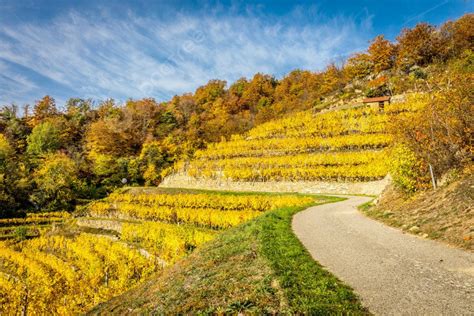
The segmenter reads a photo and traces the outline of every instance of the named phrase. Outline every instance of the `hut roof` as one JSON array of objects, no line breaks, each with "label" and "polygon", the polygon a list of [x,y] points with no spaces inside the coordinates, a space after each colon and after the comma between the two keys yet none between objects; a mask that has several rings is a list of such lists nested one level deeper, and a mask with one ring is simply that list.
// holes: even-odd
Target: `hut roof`
[{"label": "hut roof", "polygon": [[390,101],[391,96],[383,96],[379,97],[367,98],[363,99],[363,103],[367,103],[378,102]]}]

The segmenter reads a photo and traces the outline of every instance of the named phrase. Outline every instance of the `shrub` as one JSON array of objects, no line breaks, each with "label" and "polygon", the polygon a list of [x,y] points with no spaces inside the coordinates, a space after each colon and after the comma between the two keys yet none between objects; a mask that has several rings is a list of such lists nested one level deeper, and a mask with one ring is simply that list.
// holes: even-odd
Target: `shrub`
[{"label": "shrub", "polygon": [[472,74],[449,74],[449,76],[439,78],[431,83],[436,90],[424,95],[415,95],[407,100],[409,107],[416,110],[410,114],[399,116],[393,119],[390,128],[398,145],[406,147],[406,149],[394,149],[394,156],[400,155],[402,158],[395,162],[393,173],[402,187],[410,191],[414,191],[414,184],[411,180],[416,179],[418,188],[424,186],[424,182],[429,182],[429,178],[419,176],[423,174],[428,174],[424,169],[428,164],[432,166],[435,177],[439,178],[450,169],[462,167],[472,161],[472,140],[474,121],[474,113],[472,109],[472,101],[474,97],[472,87]]},{"label": "shrub", "polygon": [[60,146],[60,132],[59,128],[50,122],[43,122],[33,128],[32,133],[27,137],[28,146],[27,150],[29,154],[35,156],[39,156],[56,151]]},{"label": "shrub", "polygon": [[404,145],[398,145],[393,147],[390,154],[390,170],[393,181],[398,188],[408,193],[412,193],[416,191],[420,188],[420,183],[425,183],[422,174],[424,169],[427,169],[411,149]]},{"label": "shrub", "polygon": [[41,164],[39,168],[34,174],[35,183],[37,188],[31,197],[32,202],[46,211],[52,211],[70,209],[77,195],[77,188],[80,184],[78,178],[78,170],[73,160],[64,154],[59,153],[48,155]]},{"label": "shrub", "polygon": [[15,237],[20,240],[25,240],[27,237],[28,230],[27,227],[23,226],[19,226],[15,228],[14,233]]}]

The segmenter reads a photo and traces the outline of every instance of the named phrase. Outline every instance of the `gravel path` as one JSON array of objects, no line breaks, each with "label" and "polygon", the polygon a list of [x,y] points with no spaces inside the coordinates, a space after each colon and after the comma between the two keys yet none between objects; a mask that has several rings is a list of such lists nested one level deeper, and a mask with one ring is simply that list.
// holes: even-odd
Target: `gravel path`
[{"label": "gravel path", "polygon": [[355,290],[372,313],[387,315],[474,315],[474,254],[453,248],[440,243],[412,236],[368,218],[357,211],[356,206],[371,200],[366,197],[352,197],[341,202],[312,207],[295,215],[292,226],[295,233],[311,254],[313,258]]}]

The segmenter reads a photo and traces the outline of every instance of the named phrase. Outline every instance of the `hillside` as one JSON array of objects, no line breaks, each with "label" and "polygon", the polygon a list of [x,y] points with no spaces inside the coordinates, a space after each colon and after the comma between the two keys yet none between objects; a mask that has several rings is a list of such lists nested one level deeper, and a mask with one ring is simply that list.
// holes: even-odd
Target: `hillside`
[{"label": "hillside", "polygon": [[[366,313],[353,291],[314,261],[291,230],[292,216],[297,212],[316,203],[332,202],[332,198],[290,193],[267,193],[245,192],[244,187],[249,184],[254,191],[291,191],[310,192],[315,189],[332,188],[337,193],[362,193],[377,194],[385,187],[394,157],[403,162],[401,170],[408,168],[402,156],[393,155],[397,137],[389,125],[393,122],[406,121],[422,116],[427,107],[426,94],[410,94],[401,102],[393,102],[384,106],[349,105],[321,113],[305,111],[288,118],[267,122],[229,140],[211,144],[195,154],[195,158],[176,165],[177,174],[169,176],[161,187],[126,187],[77,209],[72,219],[65,213],[28,214],[24,219],[5,219],[5,242],[0,243],[0,279],[2,290],[2,309],[7,313],[53,310],[58,313],[69,311],[84,313],[96,306],[92,313],[194,313],[198,312],[217,313],[227,312],[274,313],[281,311],[291,313]],[[470,246],[470,225],[455,219],[461,215],[469,222],[472,216],[471,209],[450,210],[439,222],[436,213],[431,211],[430,205],[447,190],[434,193],[419,205],[398,203],[394,196],[385,195],[371,216],[379,217],[377,212],[383,211],[383,218],[395,219],[389,224],[418,225],[420,232],[430,231],[424,224],[432,221],[434,236],[459,243],[459,229],[468,237],[463,246]],[[400,212],[393,216],[383,208],[396,207],[403,209],[406,205],[419,214],[413,217]],[[196,188],[213,188],[212,182],[220,188],[230,188],[235,191],[208,191]],[[456,199],[445,199],[443,206],[463,199],[463,195],[455,193]],[[42,224],[48,225],[40,234],[37,227]],[[174,182],[185,174],[185,183]],[[459,188],[464,188],[468,182],[460,182]],[[175,183],[180,188],[165,188]],[[25,227],[21,230],[13,229],[15,225]],[[62,157],[52,170],[61,165]],[[418,216],[426,211],[429,216]]]},{"label": "hillside", "polygon": [[[104,46],[99,49],[70,45],[88,59],[98,59],[97,68],[85,68],[79,80],[73,71],[61,77],[61,70],[34,61],[35,67],[13,60],[1,71],[20,66],[31,70],[34,81],[12,74],[0,78],[39,92],[58,82],[62,105],[49,95],[21,108],[14,103],[0,107],[0,315],[151,314],[264,314],[329,315],[390,314],[474,314],[470,302],[474,280],[472,273],[474,226],[473,218],[474,52],[474,13],[436,26],[424,22],[402,30],[393,42],[379,34],[364,51],[317,70],[288,69],[309,64],[296,58],[284,62],[286,75],[266,67],[244,69],[242,62],[233,64],[231,78],[247,75],[233,82],[215,78],[198,87],[197,82],[220,73],[186,72],[186,81],[193,83],[193,92],[185,92],[176,75],[160,73],[165,64],[188,65],[187,61],[143,59],[150,47],[147,43],[112,62],[104,59],[103,51],[118,53],[99,39],[110,32],[92,27],[81,36]],[[84,78],[93,77],[98,86],[83,86],[88,95],[100,95],[101,100],[74,98],[65,101],[67,83],[81,86]],[[231,58],[224,54],[214,61],[196,54],[202,50],[197,44],[188,53],[206,68]],[[190,49],[187,41],[173,37],[179,26],[164,30],[168,41]],[[161,94],[154,85],[173,85],[182,94]],[[129,58],[147,72],[133,73],[121,63]],[[59,66],[81,61],[62,50],[52,55],[69,61]],[[208,27],[225,42],[226,34],[210,20]],[[30,27],[27,38],[42,38],[37,34],[50,34]],[[238,50],[253,51],[244,45],[236,45],[232,56],[242,58]],[[50,46],[42,44],[39,50],[33,42],[26,50],[37,53]],[[114,73],[109,83],[99,64]],[[108,86],[131,85],[123,91],[104,89]],[[50,78],[47,87],[33,84],[38,79]],[[10,40],[20,33],[11,29],[3,38]],[[464,249],[455,249],[425,238],[436,239]],[[127,38],[120,46],[133,48],[135,41]],[[34,69],[39,66],[49,69],[49,77]],[[157,31],[140,28],[137,37]],[[273,24],[265,37],[280,32]],[[175,49],[165,49],[155,56],[161,58]],[[279,76],[254,72],[263,68]],[[139,91],[140,99],[130,99],[131,92]],[[364,215],[357,211],[357,204],[374,200],[360,207]],[[318,61],[309,50],[305,55],[313,61]],[[52,29],[62,23],[43,23]],[[289,36],[284,43],[297,43]],[[315,45],[324,48],[321,37]]]},{"label": "hillside", "polygon": [[268,191],[296,191],[324,193],[344,193],[379,194],[387,183],[383,180],[389,172],[387,147],[392,143],[393,136],[387,131],[387,123],[399,117],[417,111],[419,104],[415,102],[393,102],[383,107],[359,104],[321,113],[314,113],[310,111],[301,112],[284,119],[269,122],[258,126],[243,135],[235,135],[228,141],[210,144],[207,149],[197,152],[194,159],[187,163],[182,163],[175,174],[165,179],[161,185],[167,187],[179,186],[186,187],[198,187],[202,186],[227,189],[238,188]]},{"label": "hillside", "polygon": [[[89,314],[184,314],[201,314],[243,313],[247,314],[302,313],[318,314],[334,313],[367,314],[351,290],[340,282],[314,261],[291,231],[291,217],[303,207],[288,207],[272,211],[244,224],[226,231],[218,236],[212,241],[199,248],[188,257],[165,269],[162,274],[149,280],[142,285],[94,308]],[[318,197],[318,203],[325,203],[339,200],[334,198]]]},{"label": "hillside", "polygon": [[[29,225],[22,236],[16,233],[18,238],[10,238],[0,243],[0,312],[8,314],[16,314],[23,310],[27,313],[40,313],[51,311],[60,314],[71,312],[81,313],[142,283],[150,277],[161,280],[176,279],[181,272],[182,280],[192,292],[210,296],[208,301],[204,299],[197,301],[194,295],[189,296],[189,305],[181,305],[180,301],[173,301],[172,291],[182,296],[182,283],[166,283],[168,287],[163,294],[170,300],[162,307],[169,311],[202,310],[210,308],[228,308],[278,311],[282,303],[290,310],[309,310],[321,308],[321,304],[329,305],[328,309],[341,310],[361,309],[351,291],[313,262],[291,231],[290,224],[292,214],[308,206],[335,200],[330,198],[295,194],[262,194],[239,192],[221,192],[197,190],[146,188],[127,188],[113,193],[105,199],[90,204],[70,217],[67,213],[29,216],[24,219],[1,219],[0,226]],[[48,223],[63,223],[31,238],[30,231]],[[303,288],[297,286],[307,273],[322,275]],[[221,296],[222,288],[213,289],[211,270],[216,272],[216,287],[226,286],[227,295]],[[280,255],[289,258],[282,268],[278,264]],[[303,291],[316,291],[320,295],[313,297]],[[144,296],[133,303],[141,305],[148,296]],[[309,300],[301,306],[291,300]],[[187,257],[202,245],[206,245],[194,255]],[[151,297],[150,304],[163,304]],[[199,273],[190,277],[188,268]],[[228,286],[229,280],[235,280],[235,287]],[[294,275],[286,276],[287,271],[293,271]],[[335,287],[326,288],[327,281]],[[308,264],[308,271],[300,268]],[[236,226],[225,234],[225,230]]]},{"label": "hillside", "polygon": [[[378,194],[386,183],[380,182],[386,173],[381,150],[393,141],[384,128],[388,115],[356,112],[353,101],[367,97],[396,96],[415,92],[428,94],[439,115],[425,113],[400,125],[408,134],[394,136],[414,151],[424,175],[427,163],[436,165],[435,172],[438,177],[450,167],[466,159],[466,140],[470,132],[470,92],[472,88],[474,15],[469,13],[437,26],[424,23],[402,29],[393,43],[380,34],[374,38],[364,51],[353,54],[341,63],[332,63],[318,69],[286,69],[279,79],[270,74],[246,72],[249,77],[230,82],[220,79],[212,79],[190,91],[158,101],[146,93],[137,100],[125,95],[116,100],[105,91],[98,100],[76,97],[67,100],[65,92],[58,104],[52,95],[35,96],[34,103],[20,107],[14,102],[0,106],[0,216],[5,217],[18,217],[26,211],[73,211],[76,207],[104,197],[122,186],[158,186],[176,162],[192,159],[198,150],[200,156],[190,170],[191,175],[254,183],[268,191],[302,191],[313,187],[312,192],[334,192]],[[324,119],[317,119],[317,114],[340,104],[348,110],[322,113]],[[315,182],[304,186],[295,187],[294,181]],[[203,168],[197,161],[210,161],[210,168]],[[331,158],[323,153],[341,153]],[[335,181],[349,185],[334,185]],[[245,135],[242,139],[231,135]]]},{"label": "hillside", "polygon": [[458,175],[459,179],[452,180],[434,191],[422,192],[413,196],[407,196],[402,192],[392,185],[387,188],[378,200],[376,205],[369,204],[361,208],[366,214],[389,225],[397,227],[406,232],[448,243],[452,245],[474,251],[474,177],[471,171],[466,170],[464,174]]}]

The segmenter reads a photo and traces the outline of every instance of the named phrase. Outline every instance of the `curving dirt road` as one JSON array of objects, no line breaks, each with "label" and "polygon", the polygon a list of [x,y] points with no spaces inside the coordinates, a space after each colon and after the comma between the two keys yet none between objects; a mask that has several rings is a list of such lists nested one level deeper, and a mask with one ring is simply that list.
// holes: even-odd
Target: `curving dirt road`
[{"label": "curving dirt road", "polygon": [[366,197],[352,197],[341,202],[312,207],[295,215],[292,224],[294,232],[311,254],[313,258],[355,290],[372,313],[387,315],[474,315],[474,254],[460,250],[432,241],[405,234],[366,217],[358,212],[357,206],[370,200]]}]

